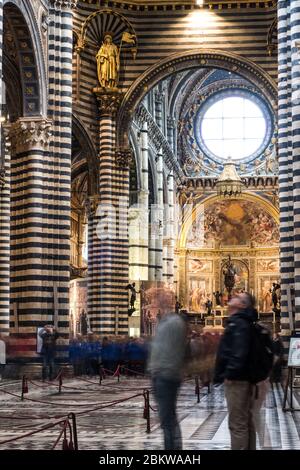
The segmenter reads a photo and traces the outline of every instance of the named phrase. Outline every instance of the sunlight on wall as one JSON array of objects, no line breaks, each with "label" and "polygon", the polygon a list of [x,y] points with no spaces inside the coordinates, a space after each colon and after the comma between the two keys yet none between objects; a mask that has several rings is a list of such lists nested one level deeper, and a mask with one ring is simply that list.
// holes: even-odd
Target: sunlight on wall
[{"label": "sunlight on wall", "polygon": [[202,40],[201,42],[205,42],[205,31],[217,28],[218,24],[218,17],[215,12],[213,12],[202,10],[193,11],[188,15],[187,20],[187,33],[191,35],[199,35]]}]

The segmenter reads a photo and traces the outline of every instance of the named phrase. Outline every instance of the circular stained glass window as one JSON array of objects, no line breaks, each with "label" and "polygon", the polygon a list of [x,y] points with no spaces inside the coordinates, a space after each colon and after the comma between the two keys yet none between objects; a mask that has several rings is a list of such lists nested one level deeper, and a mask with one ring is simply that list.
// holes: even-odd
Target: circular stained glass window
[{"label": "circular stained glass window", "polygon": [[239,160],[257,157],[260,153],[264,151],[270,140],[273,128],[271,116],[266,104],[259,98],[249,92],[241,91],[234,92],[230,91],[218,93],[209,98],[204,105],[200,108],[198,117],[200,126],[200,145],[203,149],[205,153],[212,157],[223,160],[230,157],[234,160]]}]

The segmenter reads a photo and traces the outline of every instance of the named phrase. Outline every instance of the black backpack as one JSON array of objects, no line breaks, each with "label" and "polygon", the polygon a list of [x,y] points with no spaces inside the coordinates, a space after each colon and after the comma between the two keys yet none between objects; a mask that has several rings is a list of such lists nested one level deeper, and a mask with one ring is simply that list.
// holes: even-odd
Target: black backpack
[{"label": "black backpack", "polygon": [[273,342],[270,334],[267,328],[256,322],[251,325],[252,333],[252,337],[250,349],[249,360],[249,376],[251,384],[257,384],[257,383],[266,379],[269,377],[273,366],[273,360],[274,356],[273,349]]}]

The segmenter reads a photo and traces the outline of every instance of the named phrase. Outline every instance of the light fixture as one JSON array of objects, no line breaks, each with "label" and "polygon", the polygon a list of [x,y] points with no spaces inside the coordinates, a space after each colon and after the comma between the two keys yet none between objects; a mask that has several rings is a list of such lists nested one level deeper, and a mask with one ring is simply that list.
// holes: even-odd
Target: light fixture
[{"label": "light fixture", "polygon": [[203,7],[204,5],[204,0],[196,0],[196,5],[200,7]]},{"label": "light fixture", "polygon": [[216,188],[219,196],[226,198],[237,198],[241,193],[243,189],[244,185],[242,180],[236,170],[236,166],[229,156],[228,161],[224,164],[224,168],[216,183]]}]

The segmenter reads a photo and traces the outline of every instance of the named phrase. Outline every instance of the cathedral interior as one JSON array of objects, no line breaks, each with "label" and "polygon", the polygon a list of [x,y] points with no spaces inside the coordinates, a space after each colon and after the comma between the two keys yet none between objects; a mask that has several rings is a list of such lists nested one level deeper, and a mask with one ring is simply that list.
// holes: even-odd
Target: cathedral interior
[{"label": "cathedral interior", "polygon": [[[1,131],[0,176],[0,336],[6,347],[6,376],[18,380],[26,370],[39,375],[41,367],[39,331],[51,323],[58,332],[58,362],[68,367],[69,344],[77,337],[109,337],[112,341],[154,337],[160,318],[175,309],[186,313],[194,331],[222,334],[228,315],[227,303],[234,293],[248,292],[256,297],[259,318],[280,336],[287,355],[291,336],[300,331],[300,196],[300,64],[300,0],[233,1],[229,0],[86,0],[0,0],[0,121]],[[272,430],[267,447],[275,448],[276,434]],[[232,284],[228,283],[227,273],[232,274]]]}]

